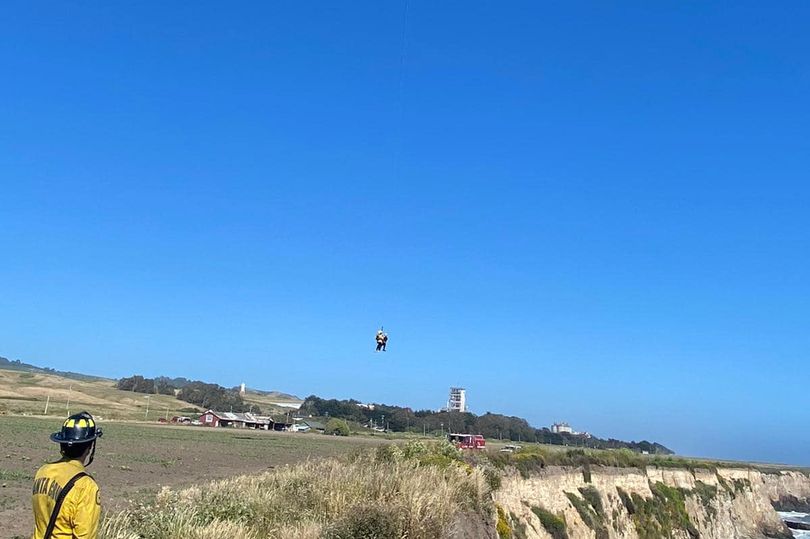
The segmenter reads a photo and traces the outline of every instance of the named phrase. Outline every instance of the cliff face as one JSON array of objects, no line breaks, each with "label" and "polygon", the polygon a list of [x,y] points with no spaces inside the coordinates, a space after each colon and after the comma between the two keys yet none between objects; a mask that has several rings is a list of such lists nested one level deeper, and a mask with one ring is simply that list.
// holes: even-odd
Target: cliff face
[{"label": "cliff face", "polygon": [[763,475],[763,488],[767,495],[774,503],[775,507],[780,510],[790,511],[794,510],[810,513],[810,481],[807,476],[801,473],[792,471],[786,471],[778,474],[769,474]]},{"label": "cliff face", "polygon": [[774,510],[773,503],[788,498],[810,501],[810,477],[796,472],[769,474],[747,469],[698,470],[649,468],[645,470],[633,469],[593,468],[589,471],[575,468],[550,467],[522,478],[517,472],[504,475],[500,488],[494,494],[495,503],[501,508],[501,520],[510,527],[516,539],[552,538],[557,539],[649,539],[657,537],[723,539],[791,538],[791,534]]}]

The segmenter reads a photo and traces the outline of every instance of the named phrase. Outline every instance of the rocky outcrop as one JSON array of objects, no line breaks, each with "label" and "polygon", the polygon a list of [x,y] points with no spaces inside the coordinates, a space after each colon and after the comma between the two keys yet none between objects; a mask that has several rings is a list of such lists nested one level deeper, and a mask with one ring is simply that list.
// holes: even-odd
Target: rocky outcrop
[{"label": "rocky outcrop", "polygon": [[810,477],[797,472],[764,473],[753,469],[664,469],[660,468],[630,469],[592,467],[588,470],[562,467],[549,467],[523,477],[516,471],[508,472],[502,477],[501,486],[494,494],[495,503],[501,508],[515,539],[553,538],[558,539],[645,539],[657,537],[723,539],[791,538],[791,534],[776,512],[773,504],[790,497],[800,500],[810,500]]},{"label": "rocky outcrop", "polygon": [[763,474],[763,488],[773,503],[775,508],[780,511],[797,511],[810,513],[810,482],[807,475],[794,471],[781,471],[776,473]]}]

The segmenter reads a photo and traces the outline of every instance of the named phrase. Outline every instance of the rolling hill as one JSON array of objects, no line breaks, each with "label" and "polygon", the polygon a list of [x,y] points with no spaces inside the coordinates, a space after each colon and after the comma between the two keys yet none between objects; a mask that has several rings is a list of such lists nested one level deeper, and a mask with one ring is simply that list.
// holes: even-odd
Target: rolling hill
[{"label": "rolling hill", "polygon": [[[198,407],[169,395],[149,395],[116,389],[116,380],[73,373],[63,373],[8,360],[0,363],[0,413],[36,415],[55,415],[62,416],[84,410],[109,420],[123,419],[134,420],[155,420],[176,415],[189,415],[202,410]],[[284,413],[291,408],[297,408],[302,401],[293,396],[278,392],[248,390],[243,398],[245,402],[260,407],[264,413]]]}]

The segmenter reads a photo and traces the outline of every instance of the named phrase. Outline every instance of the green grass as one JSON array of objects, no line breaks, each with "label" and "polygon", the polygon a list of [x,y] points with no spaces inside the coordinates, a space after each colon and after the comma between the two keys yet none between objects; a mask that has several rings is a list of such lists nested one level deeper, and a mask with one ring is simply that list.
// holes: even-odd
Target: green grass
[{"label": "green grass", "polygon": [[[493,445],[488,454],[489,461],[497,468],[502,470],[508,467],[515,468],[525,479],[533,472],[537,472],[548,466],[582,467],[584,482],[590,482],[590,477],[593,466],[645,469],[651,467],[670,469],[685,469],[693,472],[700,471],[714,472],[722,468],[749,468],[765,473],[777,473],[782,470],[791,470],[810,475],[810,469],[790,466],[776,466],[727,461],[715,461],[674,456],[644,455],[625,449],[614,450],[576,449],[566,449],[537,444],[524,446],[521,451],[514,453],[502,453],[492,450],[499,446]],[[729,490],[740,489],[734,485],[728,485]]]},{"label": "green grass", "polygon": [[0,468],[0,481],[26,481],[24,482],[32,481],[34,477],[32,474],[26,472],[15,470],[4,469]]}]

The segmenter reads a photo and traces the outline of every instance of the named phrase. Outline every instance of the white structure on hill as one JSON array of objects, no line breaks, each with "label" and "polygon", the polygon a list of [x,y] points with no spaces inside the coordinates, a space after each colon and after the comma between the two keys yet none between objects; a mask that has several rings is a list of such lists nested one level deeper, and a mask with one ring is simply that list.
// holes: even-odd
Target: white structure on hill
[{"label": "white structure on hill", "polygon": [[466,401],[466,392],[465,388],[457,387],[451,387],[450,390],[447,410],[451,412],[467,412]]},{"label": "white structure on hill", "polygon": [[246,387],[244,382],[242,383],[241,383],[239,392],[240,396],[244,396],[246,392]]},{"label": "white structure on hill", "polygon": [[551,432],[560,434],[563,433],[574,434],[573,428],[567,423],[563,422],[555,423],[551,426]]}]

